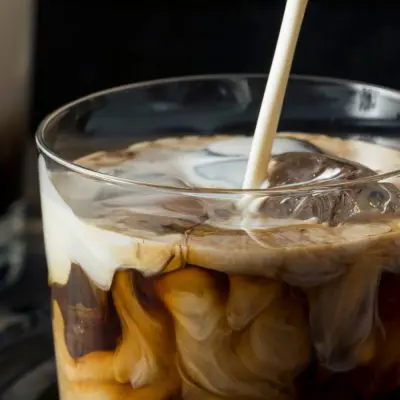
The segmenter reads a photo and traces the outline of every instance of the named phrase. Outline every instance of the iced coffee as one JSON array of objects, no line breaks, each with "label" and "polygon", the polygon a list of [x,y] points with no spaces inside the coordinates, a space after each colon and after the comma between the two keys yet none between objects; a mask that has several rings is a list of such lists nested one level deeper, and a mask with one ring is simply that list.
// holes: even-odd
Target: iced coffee
[{"label": "iced coffee", "polygon": [[173,137],[138,143],[122,150],[96,152],[75,160],[73,168],[53,168],[43,154],[39,159],[40,182],[46,248],[52,296],[54,338],[61,400],[265,399],[273,400],[312,399],[372,399],[391,392],[400,384],[400,276],[400,178],[390,172],[400,168],[400,155],[398,151],[367,142],[296,133],[281,133],[275,140],[267,177],[261,190],[246,196],[240,191],[251,142],[251,137],[222,135]]}]

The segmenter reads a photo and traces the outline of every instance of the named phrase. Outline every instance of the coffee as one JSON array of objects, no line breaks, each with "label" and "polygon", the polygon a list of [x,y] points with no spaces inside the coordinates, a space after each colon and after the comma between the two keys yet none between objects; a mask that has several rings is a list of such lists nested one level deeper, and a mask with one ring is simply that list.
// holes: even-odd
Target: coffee
[{"label": "coffee", "polygon": [[[50,281],[53,295],[53,325],[61,399],[202,399],[206,398],[265,399],[354,398],[369,398],[394,390],[398,384],[400,319],[395,307],[400,303],[400,279],[397,275],[400,255],[400,192],[398,180],[378,181],[374,175],[400,169],[400,152],[366,142],[315,135],[284,133],[276,139],[263,193],[254,194],[243,204],[243,194],[234,192],[242,185],[251,139],[241,136],[182,137],[139,143],[118,152],[99,152],[77,160],[76,165],[108,175],[104,181],[68,171],[49,171],[42,156],[39,162],[44,227]],[[138,185],[114,183],[112,176],[137,181]]]}]

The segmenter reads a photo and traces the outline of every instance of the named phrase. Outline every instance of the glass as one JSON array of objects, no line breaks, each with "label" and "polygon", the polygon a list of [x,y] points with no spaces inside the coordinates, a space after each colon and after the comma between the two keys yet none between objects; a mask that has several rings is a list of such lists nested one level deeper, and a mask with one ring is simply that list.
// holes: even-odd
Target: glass
[{"label": "glass", "polygon": [[[154,163],[141,164],[140,151],[149,147],[131,144],[156,139],[159,147],[186,148],[189,155],[200,141],[208,149],[200,154],[226,153],[226,142],[216,142],[207,137],[211,134],[252,134],[265,84],[265,76],[222,75],[194,77],[148,82],[104,91],[69,104],[48,117],[38,130],[40,188],[49,280],[52,289],[53,329],[61,399],[141,399],[266,398],[270,399],[369,398],[391,392],[399,383],[400,283],[397,273],[400,254],[399,184],[400,170],[399,151],[372,143],[375,131],[390,136],[399,129],[400,97],[397,92],[364,84],[330,79],[294,76],[290,79],[280,129],[316,133],[312,135],[281,135],[279,141],[307,146],[304,139],[337,158],[328,159],[316,152],[309,156],[319,165],[313,176],[339,170],[338,180],[302,182],[304,152],[275,155],[283,167],[270,173],[275,187],[245,192],[236,187],[203,184],[193,188],[176,179],[169,179],[158,169],[163,155],[157,155]],[[230,136],[240,154],[246,139]],[[221,171],[220,158],[203,173]],[[342,141],[338,136],[363,137],[365,141]],[[292,175],[285,173],[295,160],[299,163]],[[320,136],[317,132],[333,132],[336,137]],[[380,172],[375,175],[357,162]],[[129,168],[123,171],[121,161],[128,162]],[[181,137],[181,141],[171,141],[170,136]],[[324,170],[319,161],[329,162]],[[282,186],[282,179],[291,186]]]}]

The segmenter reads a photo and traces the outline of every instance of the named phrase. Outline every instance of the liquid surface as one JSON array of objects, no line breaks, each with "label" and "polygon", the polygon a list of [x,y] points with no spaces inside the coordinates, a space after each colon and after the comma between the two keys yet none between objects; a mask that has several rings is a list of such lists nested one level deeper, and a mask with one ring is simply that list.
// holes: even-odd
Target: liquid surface
[{"label": "liquid surface", "polygon": [[[103,173],[137,181],[169,186],[182,187],[228,189],[241,189],[251,144],[252,137],[238,136],[234,137],[224,136],[188,136],[181,138],[173,138],[135,144],[125,150],[107,153],[101,152],[79,160],[78,163]],[[342,159],[334,153],[328,152],[301,138],[289,137],[278,137],[274,142],[269,174],[270,179],[265,178],[262,188],[298,183],[322,182],[332,180],[350,180],[374,174],[375,170],[361,164],[358,158],[359,147],[369,149],[371,144],[354,141],[348,150],[355,158]],[[384,156],[391,155],[392,169],[395,169],[394,150],[381,148]],[[281,175],[285,170],[285,177]]]},{"label": "liquid surface", "polygon": [[[133,180],[180,187],[231,189],[241,189],[251,144],[251,137],[187,137],[179,139],[167,139],[134,145],[127,150],[115,153],[102,153],[82,159],[78,163],[104,173]],[[360,211],[394,212],[399,208],[399,190],[392,184],[371,183],[367,185],[350,186],[345,190],[329,191],[329,195],[322,196],[289,194],[284,198],[277,196],[260,197],[253,203],[257,204],[257,217],[261,223],[253,221],[252,226],[262,226],[274,224],[273,220],[286,219],[291,223],[295,219],[305,220],[315,218],[320,222],[327,222],[332,225],[336,225]],[[286,137],[279,137],[274,141],[272,161],[269,166],[268,173],[262,187],[287,187],[294,184],[322,184],[326,182],[352,181],[363,177],[372,176],[377,172],[357,162],[359,147],[371,145],[360,142],[350,142],[349,151],[355,153],[356,159],[344,159],[323,150],[310,142],[300,138]],[[135,213],[143,208],[143,204],[135,204],[131,189],[125,196],[120,187],[99,186],[97,182],[92,185],[92,191],[88,190],[91,182],[84,181],[84,185],[96,207],[89,210],[95,217],[95,212],[103,207],[105,214],[109,214],[107,209],[132,209]],[[238,227],[243,217],[236,209],[237,205],[232,204],[222,210],[218,209],[220,215],[230,215],[234,217],[224,224],[224,228]],[[145,208],[151,206],[164,208],[161,215],[165,214],[167,209],[171,210],[166,196],[152,194],[146,198]],[[383,150],[385,164],[389,161],[386,157],[390,155],[394,165],[399,161],[397,151],[376,147]],[[196,202],[186,200],[188,210],[175,210],[184,214],[190,211],[195,214],[201,213]],[[203,218],[211,223],[216,211],[206,206],[207,210],[203,210]],[[66,196],[71,192],[69,185],[59,182]],[[76,176],[77,182],[68,177],[68,181],[74,185],[79,184],[80,177]],[[82,201],[87,204],[90,199],[86,198]],[[264,218],[268,217],[270,224]]]}]

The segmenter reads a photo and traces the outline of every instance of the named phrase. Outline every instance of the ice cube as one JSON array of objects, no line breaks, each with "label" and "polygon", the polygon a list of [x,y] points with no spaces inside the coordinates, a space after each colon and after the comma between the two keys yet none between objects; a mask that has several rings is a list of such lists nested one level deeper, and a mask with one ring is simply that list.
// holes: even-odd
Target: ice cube
[{"label": "ice cube", "polygon": [[359,164],[323,154],[301,153],[285,153],[274,158],[270,170],[269,180],[270,186],[275,187],[304,183],[322,185],[327,182],[349,182],[348,186],[337,188],[315,189],[305,193],[295,192],[285,195],[273,195],[265,197],[263,201],[259,202],[260,206],[259,211],[264,215],[275,218],[307,220],[311,218],[317,218],[318,222],[325,222],[331,225],[336,225],[358,215],[363,214],[395,212],[400,209],[400,190],[392,184],[374,182],[359,184],[351,184],[351,181],[359,178],[371,176],[375,174],[372,170]]}]

